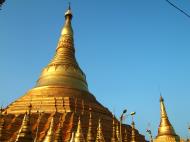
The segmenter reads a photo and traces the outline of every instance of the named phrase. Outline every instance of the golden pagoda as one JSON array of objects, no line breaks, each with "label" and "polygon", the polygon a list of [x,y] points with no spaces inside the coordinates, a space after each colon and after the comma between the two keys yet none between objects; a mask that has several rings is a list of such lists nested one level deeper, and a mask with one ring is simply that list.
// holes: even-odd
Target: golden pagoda
[{"label": "golden pagoda", "polygon": [[23,121],[20,129],[18,135],[17,133],[17,138],[15,142],[33,142],[33,140],[30,124],[30,114],[28,114],[26,113],[23,119]]},{"label": "golden pagoda", "polygon": [[99,118],[99,121],[97,129],[97,134],[95,142],[105,142],[105,141],[102,128],[101,120]]},{"label": "golden pagoda", "polygon": [[[23,128],[22,123],[26,119],[25,112],[30,104],[30,123],[27,124],[31,131],[30,137],[32,137],[35,142],[52,141],[64,141],[62,142],[74,141],[78,135],[79,127],[83,134],[85,141],[89,138],[91,132],[96,135],[90,139],[96,141],[95,140],[97,132],[98,123],[98,119],[101,118],[101,123],[104,127],[102,130],[103,136],[106,142],[110,142],[112,134],[112,113],[105,107],[97,101],[93,94],[89,92],[85,74],[84,73],[79,66],[76,60],[75,55],[74,40],[73,35],[74,35],[71,23],[73,15],[70,6],[69,7],[65,14],[65,24],[61,32],[61,35],[57,46],[56,51],[54,56],[48,65],[43,69],[41,74],[34,88],[33,88],[27,92],[21,97],[13,102],[4,109],[2,113],[6,115],[3,116],[4,123],[1,127],[3,133],[0,138],[2,142],[15,141],[19,136],[19,130]],[[145,142],[145,137],[138,133],[138,137],[141,142]],[[118,124],[118,120],[114,123]],[[60,126],[60,120],[62,121]],[[129,128],[125,125],[124,127]]]},{"label": "golden pagoda", "polygon": [[93,135],[93,131],[92,120],[92,116],[91,111],[90,109],[89,123],[88,131],[87,136],[87,142],[94,142],[95,140],[95,136]]},{"label": "golden pagoda", "polygon": [[164,104],[164,100],[162,96],[160,96],[160,116],[161,114],[160,124],[158,130],[158,134],[155,139],[154,142],[180,142],[180,137],[175,133],[174,129],[169,120],[167,114],[166,109]]},{"label": "golden pagoda", "polygon": [[76,142],[85,142],[85,140],[82,129],[81,124],[81,122],[80,117],[79,117],[77,129],[74,140]]}]

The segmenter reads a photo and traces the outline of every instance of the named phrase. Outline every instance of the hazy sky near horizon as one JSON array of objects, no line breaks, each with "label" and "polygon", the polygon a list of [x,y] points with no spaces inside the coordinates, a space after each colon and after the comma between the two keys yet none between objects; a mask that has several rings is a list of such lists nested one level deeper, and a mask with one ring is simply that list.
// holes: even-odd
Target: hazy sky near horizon
[{"label": "hazy sky near horizon", "polygon": [[[71,5],[74,16],[72,22],[73,26],[77,61],[86,75],[90,92],[94,94],[98,101],[108,108],[118,116],[120,115],[123,109],[128,108],[128,113],[135,110],[137,113],[135,119],[137,129],[143,134],[147,136],[146,131],[148,123],[155,137],[160,120],[159,100],[160,90],[164,98],[170,120],[178,134],[183,137],[190,137],[187,127],[190,122],[190,113],[189,108],[190,94],[190,19],[172,7],[164,0],[80,0],[72,0]],[[0,77],[0,104],[5,106],[24,94],[28,90],[35,86],[35,83],[39,76],[41,71],[48,63],[54,55],[61,29],[64,23],[64,14],[68,6],[68,1],[62,0],[57,0],[52,2],[52,0],[30,1],[23,0],[11,1],[8,0],[0,12],[0,64],[1,68]],[[170,0],[189,13],[190,13],[190,1],[186,0],[182,1]],[[131,124],[131,118],[127,118],[126,123]]]}]

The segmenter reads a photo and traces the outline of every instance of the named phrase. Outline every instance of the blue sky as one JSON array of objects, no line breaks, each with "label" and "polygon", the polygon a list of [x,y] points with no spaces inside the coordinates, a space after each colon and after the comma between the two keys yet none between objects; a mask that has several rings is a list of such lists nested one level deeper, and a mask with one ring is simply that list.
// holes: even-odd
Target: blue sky
[{"label": "blue sky", "polygon": [[[160,90],[165,100],[165,102],[170,120],[178,134],[183,137],[189,136],[187,129],[188,123],[190,123],[189,102],[190,98],[190,44],[189,40],[190,34],[190,19],[172,7],[164,0],[103,0],[88,0],[74,1],[71,2],[74,17],[72,23],[74,31],[76,53],[77,59],[82,69],[86,73],[89,89],[102,104],[119,116],[124,108],[128,108],[128,113],[135,110],[137,113],[135,117],[136,125],[140,132],[147,136],[145,131],[148,125],[152,130],[155,137],[160,119],[159,100]],[[7,1],[0,12],[0,63],[1,67],[0,78],[0,92],[1,96],[0,103],[5,106],[24,94],[25,92],[33,87],[40,74],[42,68],[46,66],[54,54],[61,29],[64,23],[64,13],[67,8],[68,1],[60,0],[53,1],[48,0],[34,1],[19,0],[15,1]],[[183,1],[171,0],[190,14],[190,2],[186,0]],[[127,118],[126,123],[131,123],[131,118]]]}]

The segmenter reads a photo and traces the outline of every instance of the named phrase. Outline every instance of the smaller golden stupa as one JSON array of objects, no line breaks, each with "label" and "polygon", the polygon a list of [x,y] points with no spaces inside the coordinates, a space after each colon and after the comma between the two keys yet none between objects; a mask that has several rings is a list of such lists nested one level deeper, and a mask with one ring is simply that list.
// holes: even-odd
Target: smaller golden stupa
[{"label": "smaller golden stupa", "polygon": [[160,124],[158,130],[158,134],[155,139],[154,142],[180,142],[180,137],[175,133],[174,129],[169,120],[167,114],[164,103],[164,100],[162,96],[160,96],[160,113],[161,117]]}]

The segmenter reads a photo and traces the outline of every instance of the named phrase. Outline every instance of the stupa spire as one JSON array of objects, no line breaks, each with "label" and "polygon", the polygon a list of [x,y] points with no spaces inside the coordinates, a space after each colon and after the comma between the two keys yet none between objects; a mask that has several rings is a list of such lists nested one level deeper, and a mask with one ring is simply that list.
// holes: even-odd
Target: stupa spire
[{"label": "stupa spire", "polygon": [[161,115],[159,128],[158,129],[158,135],[157,135],[155,140],[153,141],[158,142],[168,142],[169,139],[172,142],[179,142],[180,140],[180,138],[175,132],[172,125],[171,124],[168,118],[165,106],[163,97],[161,95],[160,97],[160,115]]},{"label": "stupa spire", "polygon": [[160,125],[158,131],[158,135],[176,135],[174,130],[168,118],[165,106],[163,97],[161,95],[160,98],[160,114],[161,116],[160,121]]},{"label": "stupa spire", "polygon": [[77,131],[75,135],[75,140],[74,138],[75,142],[85,142],[85,140],[82,130],[80,117],[79,117],[77,129]]},{"label": "stupa spire", "polygon": [[23,141],[29,142],[33,142],[33,140],[30,124],[30,114],[28,114],[26,113],[23,119],[23,121],[21,127],[17,136],[17,138],[15,142],[25,142]]},{"label": "stupa spire", "polygon": [[62,120],[59,124],[58,128],[55,135],[55,139],[54,142],[62,142],[63,140],[62,134],[63,136],[62,129]]},{"label": "stupa spire", "polygon": [[50,125],[46,135],[43,141],[44,142],[54,142],[54,117],[52,117]]},{"label": "stupa spire", "polygon": [[73,17],[70,4],[69,2],[68,10],[65,12],[65,26],[63,27],[61,35],[65,35],[63,34],[73,36],[73,30],[71,25],[72,15]]},{"label": "stupa spire", "polygon": [[116,136],[116,132],[115,123],[115,116],[113,115],[112,129],[112,135],[111,142],[118,142],[118,140]]},{"label": "stupa spire", "polygon": [[102,126],[100,118],[99,120],[97,130],[97,134],[95,142],[105,142],[104,135],[103,136]]},{"label": "stupa spire", "polygon": [[94,142],[95,140],[94,135],[93,137],[92,126],[92,114],[90,109],[89,123],[88,131],[87,136],[87,142]]},{"label": "stupa spire", "polygon": [[75,57],[75,53],[74,42],[72,25],[71,23],[73,15],[70,7],[70,5],[68,9],[65,13],[65,23],[61,32],[61,35],[57,46],[55,55],[54,56],[50,63],[44,68],[39,79],[38,79],[36,87],[47,86],[58,86],[70,88],[73,88],[81,90],[88,91],[88,85],[87,87],[86,77],[82,70],[80,68],[77,62]]},{"label": "stupa spire", "polygon": [[70,141],[68,142],[75,142],[75,134],[76,133],[72,132]]}]

